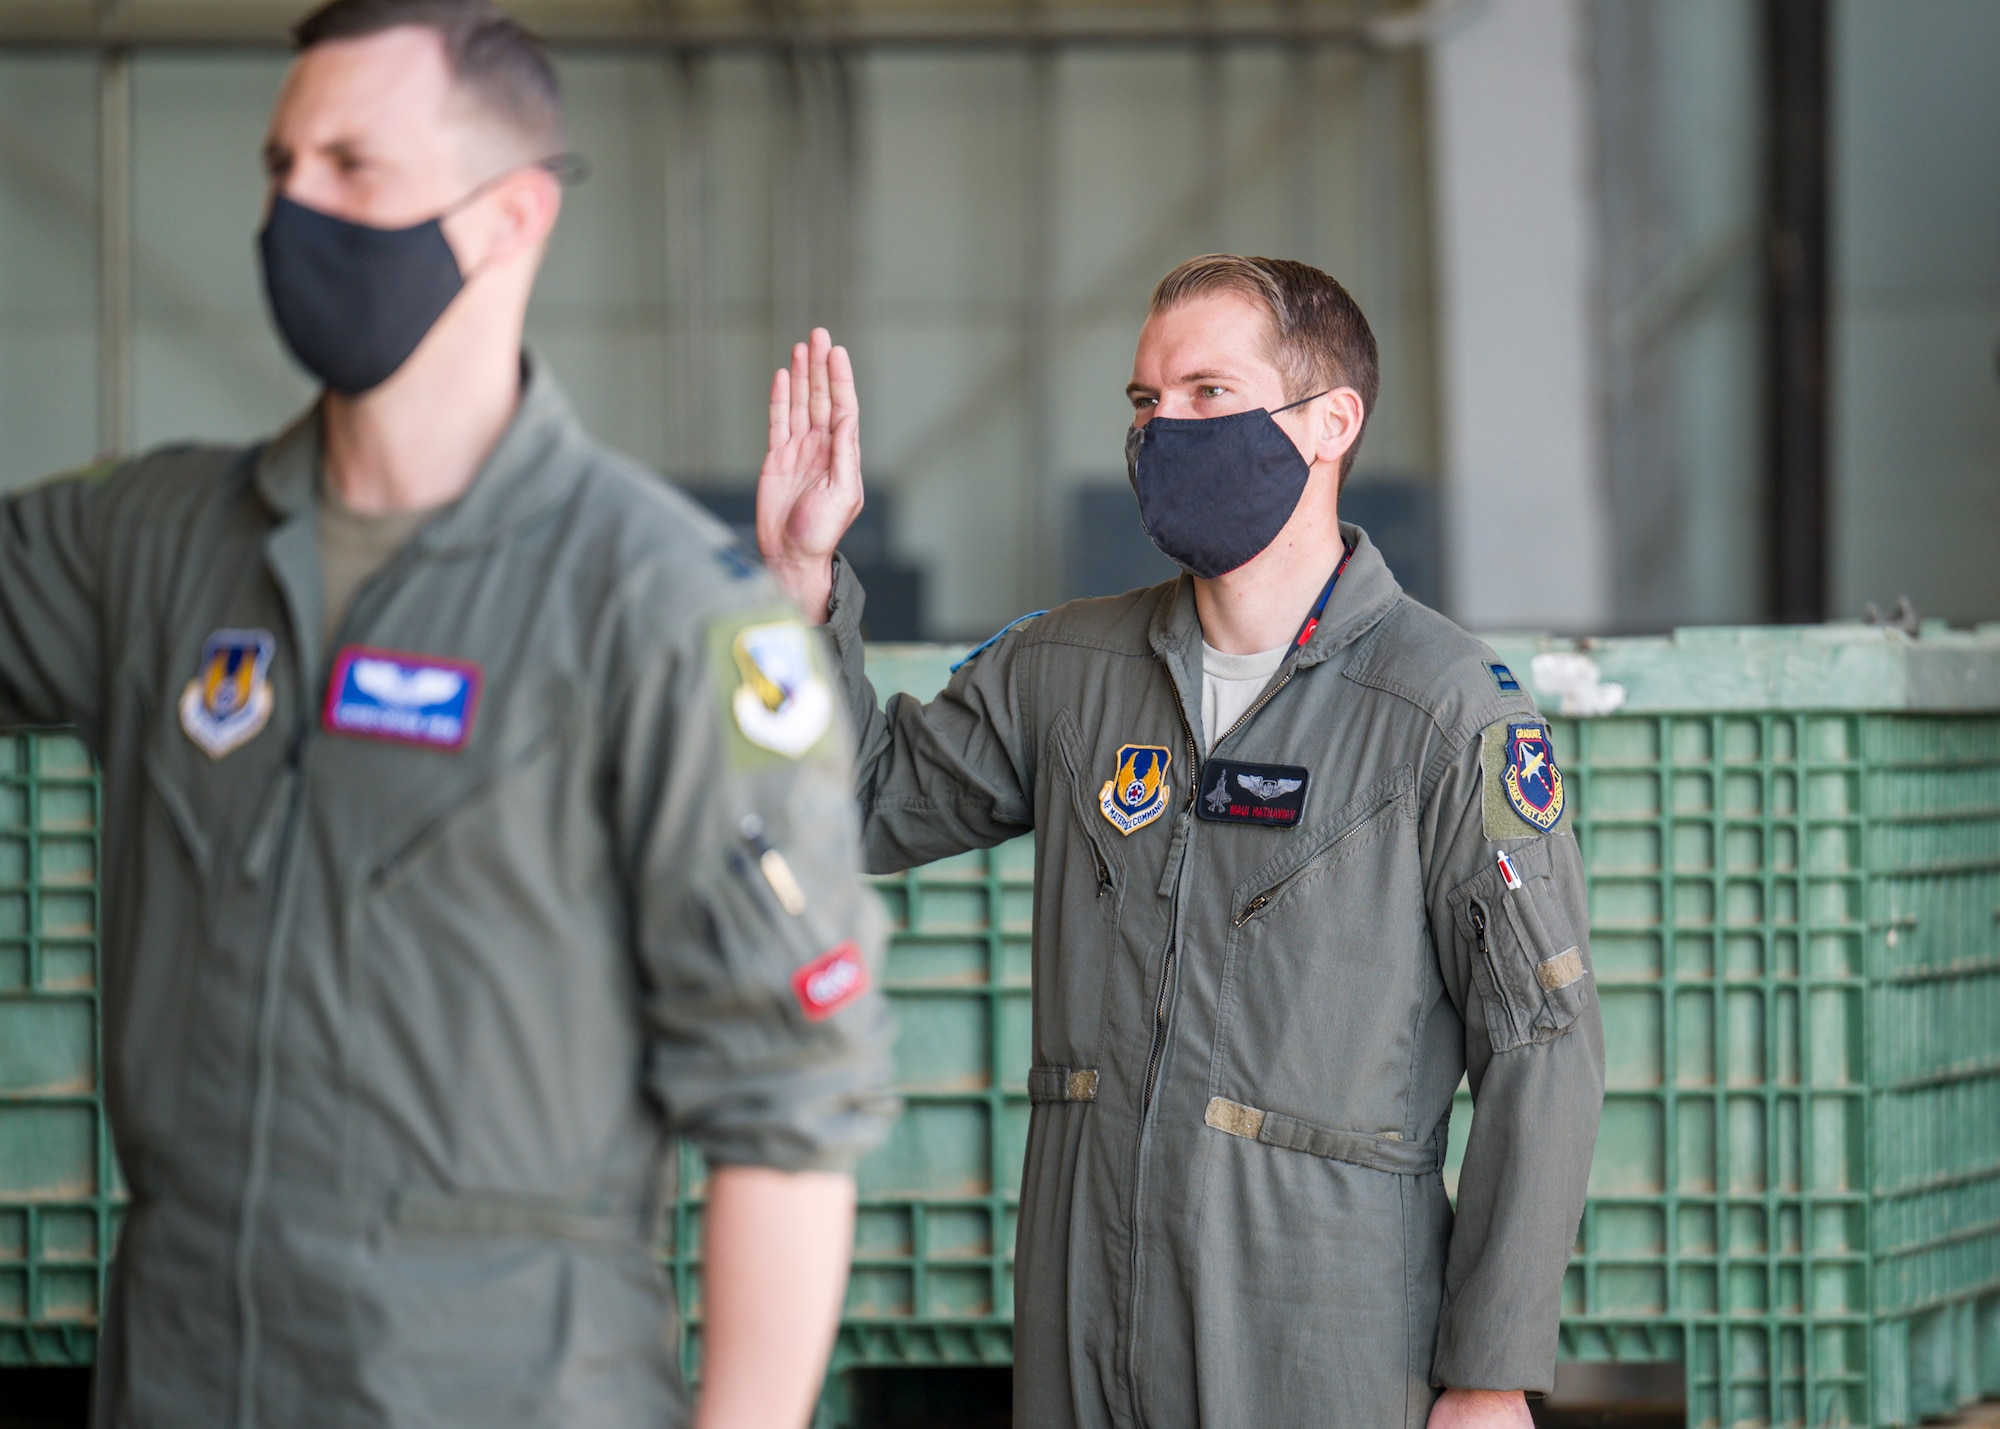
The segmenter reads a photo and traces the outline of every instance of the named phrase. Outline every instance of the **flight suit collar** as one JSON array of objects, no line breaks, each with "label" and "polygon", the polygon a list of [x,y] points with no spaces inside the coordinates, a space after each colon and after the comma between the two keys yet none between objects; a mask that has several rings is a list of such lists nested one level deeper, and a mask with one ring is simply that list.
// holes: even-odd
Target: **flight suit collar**
[{"label": "flight suit collar", "polygon": [[[1350,644],[1374,626],[1402,594],[1379,551],[1360,527],[1344,522],[1339,526],[1344,540],[1352,546],[1352,554],[1315,629],[1295,661],[1298,669],[1319,663]],[[1198,677],[1201,666],[1199,653],[1201,634],[1192,577],[1185,573],[1163,590],[1148,633],[1154,652],[1178,672],[1184,665],[1189,673]]]},{"label": "flight suit collar", "polygon": [[[517,412],[467,490],[421,529],[415,540],[420,548],[439,552],[483,545],[542,512],[568,490],[583,463],[585,442],[568,400],[544,365],[525,353],[522,358],[523,386]],[[317,402],[263,448],[253,477],[260,496],[282,521],[310,511],[317,500],[322,447],[320,408]]]}]

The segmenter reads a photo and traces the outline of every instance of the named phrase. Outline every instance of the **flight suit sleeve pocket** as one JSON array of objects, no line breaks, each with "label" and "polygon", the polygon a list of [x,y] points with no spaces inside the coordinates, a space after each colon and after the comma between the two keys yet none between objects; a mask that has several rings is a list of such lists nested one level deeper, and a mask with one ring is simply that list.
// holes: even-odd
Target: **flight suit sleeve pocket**
[{"label": "flight suit sleeve pocket", "polygon": [[1498,866],[1486,870],[1460,890],[1458,920],[1474,951],[1473,978],[1482,999],[1492,1051],[1498,1053],[1530,1043],[1550,1041],[1562,1035],[1595,999],[1587,946],[1559,896],[1546,839],[1509,850],[1518,885],[1513,887]]}]

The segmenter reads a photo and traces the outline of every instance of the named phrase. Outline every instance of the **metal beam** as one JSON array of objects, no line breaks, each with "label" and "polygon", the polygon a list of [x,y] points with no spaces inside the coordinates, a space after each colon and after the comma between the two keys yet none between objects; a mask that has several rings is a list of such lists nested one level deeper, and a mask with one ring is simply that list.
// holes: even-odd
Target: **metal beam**
[{"label": "metal beam", "polygon": [[[1479,0],[1432,0],[1372,16],[1356,16],[1348,6],[1178,3],[1113,6],[938,6],[932,9],[844,9],[818,13],[760,9],[720,13],[566,0],[537,0],[510,6],[513,13],[551,44],[577,48],[716,50],[809,46],[880,49],[1071,46],[1078,45],[1130,46],[1339,44],[1384,50],[1422,44]],[[295,7],[265,3],[155,3],[101,11],[88,4],[19,6],[0,2],[0,48],[261,50],[286,49]]]},{"label": "metal beam", "polygon": [[[132,102],[132,64],[129,50],[111,46],[100,53],[98,69],[98,161],[96,209],[98,344],[98,448],[102,456],[122,455],[130,443],[132,348],[132,275],[133,269],[131,128]],[[102,14],[111,19],[123,10],[123,0],[104,0]]]},{"label": "metal beam", "polygon": [[1767,372],[1768,524],[1772,616],[1782,623],[1812,623],[1825,619],[1828,587],[1828,347],[1829,197],[1828,114],[1829,7],[1825,0],[1766,0],[1768,265],[1766,351]]}]

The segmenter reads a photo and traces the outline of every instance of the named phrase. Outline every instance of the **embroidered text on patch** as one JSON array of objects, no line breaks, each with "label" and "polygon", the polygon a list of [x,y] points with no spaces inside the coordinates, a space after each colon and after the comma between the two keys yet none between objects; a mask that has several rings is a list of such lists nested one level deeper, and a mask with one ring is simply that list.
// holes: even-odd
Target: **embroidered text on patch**
[{"label": "embroidered text on patch", "polygon": [[1562,816],[1565,800],[1562,776],[1554,763],[1552,750],[1544,727],[1537,723],[1513,723],[1508,726],[1507,759],[1503,782],[1507,803],[1525,822],[1544,831],[1552,829]]},{"label": "embroidered text on patch", "polygon": [[751,744],[795,759],[807,752],[830,727],[834,706],[832,693],[813,665],[807,630],[798,622],[789,620],[744,627],[734,638],[731,648],[742,682],[731,697],[731,711],[740,732]]},{"label": "embroidered text on patch", "polygon": [[1206,821],[1250,824],[1268,828],[1289,829],[1299,825],[1311,771],[1302,766],[1270,765],[1211,759],[1202,766],[1197,814]]},{"label": "embroidered text on patch", "polygon": [[483,680],[478,664],[427,655],[351,646],[343,648],[335,659],[322,721],[327,731],[451,751],[463,747],[470,735]]},{"label": "embroidered text on patch", "polygon": [[185,686],[179,702],[180,721],[188,739],[217,761],[256,736],[266,726],[276,701],[267,675],[276,644],[269,630],[217,630],[204,640],[196,677]]},{"label": "embroidered text on patch", "polygon": [[1157,819],[1165,810],[1171,793],[1166,775],[1171,762],[1171,751],[1163,746],[1125,745],[1118,750],[1116,773],[1101,787],[1099,802],[1104,817],[1123,835],[1127,836]]},{"label": "embroidered text on patch", "polygon": [[868,984],[867,968],[858,944],[848,939],[801,967],[792,977],[792,988],[804,1014],[810,1022],[823,1020],[864,992]]}]

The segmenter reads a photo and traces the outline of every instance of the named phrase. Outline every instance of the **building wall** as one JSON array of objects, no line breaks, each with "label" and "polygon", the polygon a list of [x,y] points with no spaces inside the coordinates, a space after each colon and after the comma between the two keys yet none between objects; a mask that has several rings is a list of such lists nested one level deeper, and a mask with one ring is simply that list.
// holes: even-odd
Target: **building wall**
[{"label": "building wall", "polygon": [[1835,9],[1835,222],[1832,420],[1834,463],[1833,609],[1857,616],[1868,601],[1886,610],[1907,594],[1921,613],[1963,621],[2000,619],[2000,90],[1992,64],[2000,49],[2000,8],[1986,0],[1929,0],[1920,6],[1845,0]]},{"label": "building wall", "polygon": [[[1124,385],[1150,286],[1178,260],[1215,247],[1306,258],[1341,276],[1374,318],[1385,354],[1384,397],[1369,429],[1361,475],[1427,479],[1436,470],[1422,63],[1412,51],[1180,47],[858,51],[847,60],[738,51],[685,60],[653,53],[561,52],[574,143],[595,172],[570,193],[530,319],[530,335],[600,437],[693,484],[749,486],[762,453],[764,392],[790,341],[823,322],[854,349],[863,394],[866,472],[891,510],[896,553],[929,571],[929,633],[971,636],[1068,594],[1065,551],[1130,540],[1135,529],[1072,530],[1076,488],[1123,483]],[[310,399],[310,388],[279,348],[264,313],[253,240],[263,192],[257,153],[284,64],[281,55],[141,52],[133,81],[133,431],[139,447],[188,436],[243,441],[274,428]],[[95,79],[89,63],[15,54],[0,59],[0,483],[17,484],[95,453]]]},{"label": "building wall", "polygon": [[[929,572],[928,634],[970,635],[1149,559],[1121,505],[1123,385],[1148,289],[1172,262],[1213,247],[1306,257],[1346,280],[1375,322],[1386,363],[1354,494],[1416,492],[1409,528],[1421,531],[1449,448],[1446,607],[1471,624],[1631,630],[1759,617],[1763,585],[1757,0],[1486,0],[1456,10],[1432,49],[1164,45],[713,54],[562,50],[576,140],[597,172],[571,194],[531,318],[531,335],[603,438],[693,485],[748,487],[761,451],[764,384],[792,338],[823,321],[856,351],[868,470],[897,555]],[[2000,611],[2000,97],[1984,59],[2000,50],[2000,12],[1986,0],[1843,0],[1835,13],[1834,614],[1910,595],[1922,611],[1968,621]],[[138,446],[189,436],[246,440],[279,424],[311,395],[269,332],[252,243],[263,188],[256,153],[284,62],[276,52],[140,52],[133,65],[131,434]],[[99,447],[97,70],[90,59],[52,51],[0,51],[0,487],[89,460]]]}]

